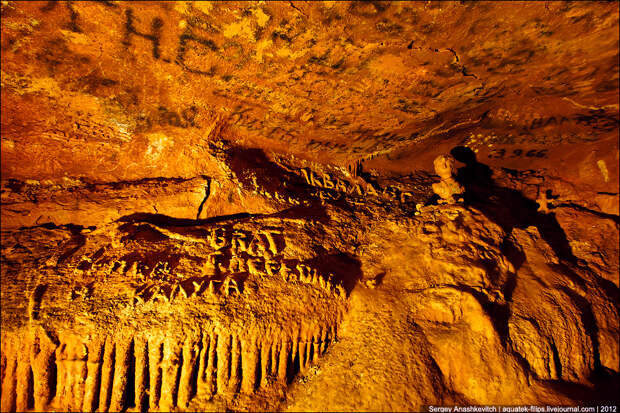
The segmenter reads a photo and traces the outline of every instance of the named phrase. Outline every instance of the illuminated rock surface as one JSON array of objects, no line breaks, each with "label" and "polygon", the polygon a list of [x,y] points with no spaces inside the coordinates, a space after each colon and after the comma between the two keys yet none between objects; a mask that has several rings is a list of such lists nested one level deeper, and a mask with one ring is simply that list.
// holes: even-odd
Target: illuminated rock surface
[{"label": "illuminated rock surface", "polygon": [[[572,2],[491,3],[447,2],[28,2],[2,1],[1,237],[1,411],[115,411],[202,410],[339,411],[416,410],[425,405],[481,404],[598,405],[619,403],[619,289],[618,6],[614,3]],[[433,165],[438,156],[457,161],[445,174]]]}]

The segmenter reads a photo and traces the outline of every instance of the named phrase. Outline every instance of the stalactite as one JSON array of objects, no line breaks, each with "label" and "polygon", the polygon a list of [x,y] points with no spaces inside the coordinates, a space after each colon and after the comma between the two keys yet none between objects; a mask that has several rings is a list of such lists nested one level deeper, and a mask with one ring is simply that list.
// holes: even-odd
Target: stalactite
[{"label": "stalactite", "polygon": [[25,347],[18,352],[16,371],[17,378],[16,381],[16,411],[24,411],[28,410],[28,399],[33,390],[32,387],[32,376],[29,357],[29,342]]},{"label": "stalactite", "polygon": [[84,395],[82,405],[82,410],[86,412],[91,412],[96,410],[96,399],[101,382],[102,355],[103,347],[103,342],[99,339],[95,339],[90,342],[87,347],[88,352],[87,361],[87,374],[84,389]]},{"label": "stalactite", "polygon": [[215,385],[215,376],[214,376],[216,368],[217,356],[218,336],[212,332],[208,335],[205,334],[207,342],[209,343],[207,348],[205,352],[205,366],[203,384],[204,392],[208,397],[214,394],[216,390]]},{"label": "stalactite", "polygon": [[261,343],[260,352],[260,388],[262,389],[267,387],[269,383],[268,381],[268,377],[270,369],[269,365],[270,363],[270,354],[271,344],[267,339]]},{"label": "stalactite", "polygon": [[69,367],[69,374],[73,379],[69,388],[73,395],[73,401],[70,406],[71,411],[77,411],[81,410],[83,402],[85,390],[85,384],[87,377],[88,370],[87,365],[87,355],[88,355],[86,346],[82,343],[75,343],[73,349],[71,361],[68,361]]},{"label": "stalactite", "polygon": [[299,371],[304,374],[306,367],[305,359],[306,357],[306,346],[304,341],[303,336],[299,337],[299,341],[297,343],[298,347],[299,361]]},{"label": "stalactite", "polygon": [[312,351],[313,353],[312,342],[311,337],[307,337],[305,342],[306,350],[306,357],[304,369],[305,367],[306,371],[309,367],[312,361]]},{"label": "stalactite", "polygon": [[238,392],[242,376],[241,355],[241,351],[239,339],[238,337],[233,335],[232,339],[230,357],[230,375],[229,382],[227,390],[231,393],[235,393]]},{"label": "stalactite", "polygon": [[258,358],[258,351],[256,345],[256,334],[249,334],[249,336],[243,340],[241,344],[242,366],[242,375],[241,392],[249,394],[255,392]]},{"label": "stalactite", "polygon": [[53,370],[52,366],[55,364],[55,351],[56,345],[43,333],[35,331],[33,344],[30,355],[30,362],[32,367],[34,388],[34,407],[36,411],[43,411],[47,409],[48,404],[53,396],[51,386]]},{"label": "stalactite", "polygon": [[148,343],[148,353],[149,375],[149,410],[157,410],[159,406],[159,402],[161,393],[161,384],[162,380],[161,373],[162,347],[163,345],[160,339],[154,338],[149,338]]},{"label": "stalactite", "polygon": [[291,359],[290,357],[291,364],[291,368],[288,373],[292,376],[298,372],[298,364],[297,366],[299,352],[298,354],[299,347],[298,346],[299,336],[299,332],[295,329],[291,342]]},{"label": "stalactite", "polygon": [[101,385],[99,395],[99,411],[107,411],[109,405],[112,388],[113,380],[115,356],[115,344],[112,338],[108,336],[105,341],[101,379]]},{"label": "stalactite", "polygon": [[56,383],[56,394],[54,404],[60,408],[67,408],[72,401],[73,396],[69,388],[71,378],[69,376],[67,358],[67,343],[62,343],[56,350],[56,370],[57,374]]},{"label": "stalactite", "polygon": [[16,374],[17,366],[17,354],[15,350],[14,352],[12,346],[8,346],[7,357],[7,361],[4,379],[2,383],[2,399],[0,404],[2,411],[14,411],[16,407],[16,392],[17,378]]},{"label": "stalactite", "polygon": [[182,365],[179,385],[177,406],[186,408],[192,396],[193,383],[191,382],[196,368],[196,363],[198,359],[199,347],[199,342],[194,336],[190,336],[186,340],[183,346],[182,357],[183,364]]},{"label": "stalactite", "polygon": [[329,336],[329,332],[327,328],[323,328],[322,331],[320,347],[320,353],[321,355],[325,353],[328,343]]},{"label": "stalactite", "polygon": [[320,354],[319,350],[320,344],[320,337],[321,333],[320,330],[316,330],[312,338],[313,352],[312,351],[313,355],[312,361],[314,361],[318,358]]},{"label": "stalactite", "polygon": [[208,359],[210,344],[210,339],[209,335],[202,331],[201,336],[201,348],[198,357],[197,391],[200,395],[206,393],[205,386],[206,372],[208,364]]},{"label": "stalactite", "polygon": [[279,340],[275,337],[272,342],[271,349],[270,371],[270,375],[273,377],[277,377],[278,370],[279,352],[280,351]]},{"label": "stalactite", "polygon": [[120,411],[123,407],[125,394],[125,390],[127,385],[127,373],[129,365],[129,360],[132,343],[131,341],[121,340],[116,344],[115,359],[115,363],[112,386],[110,406],[109,411]]},{"label": "stalactite", "polygon": [[148,347],[146,339],[137,336],[134,340],[134,356],[135,362],[134,383],[134,404],[138,412],[146,410],[147,384],[149,371],[148,358]]},{"label": "stalactite", "polygon": [[2,346],[2,410],[46,410],[48,405],[55,409],[75,411],[121,411],[127,409],[138,411],[185,409],[196,396],[209,398],[216,394],[232,395],[238,393],[253,394],[259,389],[267,389],[275,380],[284,386],[296,373],[304,373],[317,357],[324,352],[328,343],[336,334],[335,326],[308,327],[299,325],[288,334],[271,330],[246,332],[241,336],[233,334],[217,334],[207,328],[187,335],[183,339],[136,336],[128,339],[126,335],[88,338],[83,342],[74,336],[60,337],[60,344],[55,344],[44,334],[34,334],[19,352],[5,341]]},{"label": "stalactite", "polygon": [[181,352],[181,347],[180,343],[173,339],[169,339],[164,342],[164,356],[162,366],[162,381],[161,390],[160,409],[164,411],[170,411],[175,404],[175,399],[177,391],[177,378],[179,373]]},{"label": "stalactite", "polygon": [[278,369],[278,374],[277,374],[279,382],[283,384],[287,384],[286,383],[288,372],[288,359],[290,352],[290,344],[287,337],[281,339],[279,356]]},{"label": "stalactite", "polygon": [[226,388],[228,383],[229,377],[230,348],[231,342],[231,336],[224,336],[220,334],[218,337],[217,348],[217,392],[223,392]]}]

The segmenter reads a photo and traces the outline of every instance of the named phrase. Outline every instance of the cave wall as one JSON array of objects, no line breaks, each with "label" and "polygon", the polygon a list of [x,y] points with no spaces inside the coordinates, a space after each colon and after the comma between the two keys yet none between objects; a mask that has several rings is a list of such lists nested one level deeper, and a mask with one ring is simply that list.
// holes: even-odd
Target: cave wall
[{"label": "cave wall", "polygon": [[[429,404],[573,404],[602,401],[618,404],[619,267],[619,117],[618,6],[611,2],[231,2],[3,1],[1,50],[2,410],[236,409],[241,410],[413,410]],[[440,180],[432,161],[450,152],[458,162],[455,178],[465,188],[464,203],[438,204],[432,185]]]}]

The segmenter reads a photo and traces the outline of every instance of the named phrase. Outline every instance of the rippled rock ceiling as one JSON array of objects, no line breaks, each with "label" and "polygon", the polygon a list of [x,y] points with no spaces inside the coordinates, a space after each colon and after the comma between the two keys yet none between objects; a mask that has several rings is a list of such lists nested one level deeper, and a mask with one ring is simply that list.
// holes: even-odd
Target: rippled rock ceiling
[{"label": "rippled rock ceiling", "polygon": [[[1,133],[2,294],[1,411],[314,410],[416,410],[426,405],[483,404],[581,405],[618,402],[619,372],[618,4],[613,2],[220,2],[2,2]],[[456,158],[456,187],[464,187],[464,202],[444,203],[433,193],[435,157],[449,154]]]}]

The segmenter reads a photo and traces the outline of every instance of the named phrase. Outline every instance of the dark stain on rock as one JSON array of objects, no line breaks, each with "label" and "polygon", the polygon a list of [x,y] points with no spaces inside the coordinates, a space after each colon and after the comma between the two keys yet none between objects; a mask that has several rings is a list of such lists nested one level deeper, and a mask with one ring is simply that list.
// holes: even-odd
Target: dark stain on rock
[{"label": "dark stain on rock", "polygon": [[361,17],[370,18],[377,16],[383,13],[390,6],[389,2],[373,1],[365,1],[361,2],[355,1],[350,4],[349,8],[349,12],[353,14]]}]

